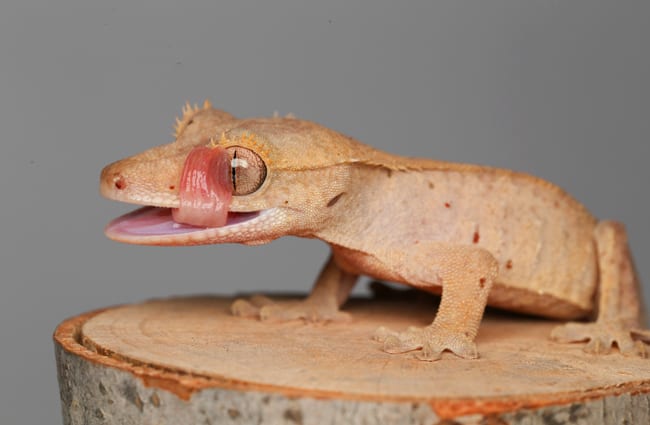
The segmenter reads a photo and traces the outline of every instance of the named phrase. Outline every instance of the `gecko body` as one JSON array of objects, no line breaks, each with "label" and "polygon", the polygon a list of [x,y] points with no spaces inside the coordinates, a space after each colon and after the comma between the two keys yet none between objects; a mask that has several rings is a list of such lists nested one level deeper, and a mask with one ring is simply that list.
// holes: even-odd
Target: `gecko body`
[{"label": "gecko body", "polygon": [[645,355],[650,333],[642,328],[638,283],[622,224],[597,220],[582,205],[557,186],[527,174],[492,167],[404,157],[385,153],[314,123],[290,117],[239,119],[206,103],[202,108],[187,106],[177,125],[176,140],[106,166],[101,175],[101,193],[108,198],[148,206],[113,221],[106,229],[107,236],[122,242],[155,245],[182,245],[227,243],[262,244],[286,235],[321,239],[330,245],[332,253],[306,300],[291,304],[276,303],[262,296],[233,303],[233,314],[278,320],[304,319],[318,321],[343,320],[350,318],[341,309],[359,275],[406,284],[423,290],[442,294],[440,307],[431,325],[401,332],[379,329],[376,335],[386,352],[399,353],[417,350],[421,360],[436,360],[446,350],[468,359],[479,356],[474,341],[486,305],[558,319],[596,318],[592,323],[568,323],[555,329],[551,337],[562,342],[587,341],[587,352],[608,352],[615,344],[624,355]]}]

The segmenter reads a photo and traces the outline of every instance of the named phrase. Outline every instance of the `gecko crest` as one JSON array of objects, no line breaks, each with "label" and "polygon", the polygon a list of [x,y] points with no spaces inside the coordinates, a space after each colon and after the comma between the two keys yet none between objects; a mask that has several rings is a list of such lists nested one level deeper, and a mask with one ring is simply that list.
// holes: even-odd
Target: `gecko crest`
[{"label": "gecko crest", "polygon": [[180,118],[176,117],[176,121],[174,129],[174,137],[177,139],[180,135],[191,122],[195,114],[201,111],[213,108],[211,103],[207,98],[204,102],[202,107],[199,107],[198,104],[191,105],[188,100],[182,109],[182,117]]}]

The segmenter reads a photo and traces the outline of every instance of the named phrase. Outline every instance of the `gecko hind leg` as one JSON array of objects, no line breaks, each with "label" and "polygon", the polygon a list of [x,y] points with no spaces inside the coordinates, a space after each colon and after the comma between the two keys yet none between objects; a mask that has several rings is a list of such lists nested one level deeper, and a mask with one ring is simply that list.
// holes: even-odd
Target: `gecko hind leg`
[{"label": "gecko hind leg", "polygon": [[600,281],[598,299],[598,312],[596,320],[590,323],[570,322],[552,329],[551,338],[559,342],[587,342],[584,351],[595,354],[608,354],[615,345],[623,355],[648,357],[648,348],[642,341],[650,342],[650,331],[642,329],[643,317],[639,284],[628,245],[624,225],[611,221],[601,221],[596,227],[594,234],[597,249]]}]

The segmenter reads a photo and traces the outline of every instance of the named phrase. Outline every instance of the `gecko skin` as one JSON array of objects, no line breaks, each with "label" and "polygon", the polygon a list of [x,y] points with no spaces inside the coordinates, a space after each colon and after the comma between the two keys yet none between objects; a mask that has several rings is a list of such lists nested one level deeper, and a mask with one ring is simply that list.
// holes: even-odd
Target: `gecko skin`
[{"label": "gecko skin", "polygon": [[[585,351],[605,354],[615,346],[625,355],[645,356],[650,332],[642,329],[641,294],[622,224],[597,220],[579,203],[555,185],[523,173],[489,167],[402,157],[382,152],[312,122],[289,117],[239,119],[206,103],[201,107],[186,105],[182,119],[177,121],[176,140],[106,166],[101,175],[101,194],[110,199],[149,206],[112,221],[105,231],[108,237],[122,242],[150,245],[186,245],[227,243],[262,244],[287,235],[321,239],[331,246],[331,254],[309,296],[301,302],[276,303],[264,297],[234,301],[233,314],[277,320],[335,321],[349,318],[341,309],[359,275],[406,284],[419,289],[442,294],[440,306],[431,326],[398,332],[380,328],[374,336],[390,354],[416,351],[421,360],[437,360],[445,350],[464,358],[479,357],[474,341],[486,305],[563,320],[591,317],[593,322],[570,322],[557,327],[550,337],[561,342],[587,341]],[[226,164],[226,174],[209,179],[213,160]],[[232,197],[222,202],[212,195],[223,188]],[[222,215],[225,224],[207,225],[212,215]],[[191,167],[195,177],[204,178],[203,183],[186,178]],[[181,223],[173,221],[181,211],[188,217]],[[205,202],[192,204],[195,195]],[[202,159],[203,151],[215,158]],[[203,195],[193,193],[200,185]]]}]

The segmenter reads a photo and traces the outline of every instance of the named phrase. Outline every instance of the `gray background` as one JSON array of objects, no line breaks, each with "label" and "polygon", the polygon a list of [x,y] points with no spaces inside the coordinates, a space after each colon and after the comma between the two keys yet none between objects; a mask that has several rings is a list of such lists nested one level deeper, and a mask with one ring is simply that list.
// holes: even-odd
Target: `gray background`
[{"label": "gray background", "polygon": [[437,2],[333,1],[222,4],[160,1],[152,2],[23,1],[5,2],[0,7],[0,214],[0,424],[56,423],[60,420],[51,333],[62,319],[90,309],[168,295],[265,289],[307,291],[328,250],[321,242],[286,238],[262,247],[222,246],[186,248],[157,248],[122,245],[108,240],[101,233],[106,221],[131,208],[101,199],[97,191],[98,173],[106,163],[171,140],[172,122],[185,100],[200,102],[205,98],[239,116],[269,115],[276,110],[319,122],[391,152],[508,167],[542,176],[566,188],[600,217],[616,218],[627,224],[642,279],[650,283],[650,241],[648,197],[650,140],[650,1],[456,1]]}]

